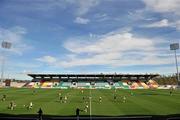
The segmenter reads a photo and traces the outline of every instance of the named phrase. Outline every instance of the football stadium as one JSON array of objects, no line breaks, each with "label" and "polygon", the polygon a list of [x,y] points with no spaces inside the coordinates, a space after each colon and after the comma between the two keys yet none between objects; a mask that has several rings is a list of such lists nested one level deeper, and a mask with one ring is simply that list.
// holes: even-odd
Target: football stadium
[{"label": "football stadium", "polygon": [[[158,84],[153,78],[158,77],[158,74],[106,74],[100,73],[102,74],[27,74],[32,77],[32,81],[26,82],[11,82],[7,79],[4,83],[5,88],[1,88],[2,101],[1,103],[0,110],[2,117],[8,115],[8,118],[12,117],[33,119],[37,119],[36,114],[41,107],[44,115],[44,119],[76,119],[76,109],[80,109],[80,119],[161,119],[170,118],[179,115],[180,101],[179,103],[180,95],[180,91],[177,87],[177,85],[163,86]],[[14,105],[11,109],[11,106],[10,108],[12,100]]]},{"label": "football stadium", "polygon": [[80,120],[176,120],[180,120],[180,74],[179,70],[180,58],[179,42],[180,36],[180,0],[0,0],[0,120]]}]

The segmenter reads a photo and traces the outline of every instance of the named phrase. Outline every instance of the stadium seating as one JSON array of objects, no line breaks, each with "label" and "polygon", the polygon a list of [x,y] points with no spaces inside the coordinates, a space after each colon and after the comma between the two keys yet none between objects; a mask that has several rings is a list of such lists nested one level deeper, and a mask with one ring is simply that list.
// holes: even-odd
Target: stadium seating
[{"label": "stadium seating", "polygon": [[145,83],[139,80],[137,81],[133,81],[131,86],[133,90],[134,89],[145,89],[149,88]]},{"label": "stadium seating", "polygon": [[150,87],[148,85],[141,81],[138,82],[142,85],[142,86],[144,89],[148,89]]},{"label": "stadium seating", "polygon": [[90,82],[86,82],[80,81],[82,82],[77,82],[77,88],[90,88],[91,84],[90,86]]},{"label": "stadium seating", "polygon": [[17,88],[21,88],[27,83],[25,82],[11,82],[11,87]]},{"label": "stadium seating", "polygon": [[53,82],[53,86],[51,87],[55,88],[59,87],[59,82]]},{"label": "stadium seating", "polygon": [[55,81],[51,82],[52,88],[58,88],[65,89],[70,88],[71,84],[71,82],[62,82],[64,81],[56,82],[58,81],[54,82]]},{"label": "stadium seating", "polygon": [[149,80],[148,83],[149,87],[152,88],[158,88],[158,86],[159,86],[157,82],[153,80]]},{"label": "stadium seating", "polygon": [[53,82],[50,82],[46,81],[48,82],[43,82],[41,86],[41,88],[52,88],[53,84]]},{"label": "stadium seating", "polygon": [[127,83],[131,81],[127,80],[122,80],[124,81],[119,81],[120,86],[124,89],[129,89],[130,87]]},{"label": "stadium seating", "polygon": [[35,82],[32,82],[28,83],[26,87],[29,88],[34,88]]},{"label": "stadium seating", "polygon": [[133,81],[130,86],[132,90],[133,89],[139,89],[139,85],[138,84],[136,81]]},{"label": "stadium seating", "polygon": [[29,88],[40,88],[40,82],[30,82],[29,85],[28,83],[26,87]]},{"label": "stadium seating", "polygon": [[35,82],[34,87],[35,88],[40,88],[41,87],[40,84],[42,83],[38,82]]},{"label": "stadium seating", "polygon": [[71,82],[63,82],[62,86],[66,86],[70,87],[71,86]]},{"label": "stadium seating", "polygon": [[28,81],[21,87],[26,87],[24,88],[28,87],[28,86],[30,82]]},{"label": "stadium seating", "polygon": [[85,87],[86,86],[86,82],[78,82],[77,85],[77,87]]},{"label": "stadium seating", "polygon": [[95,88],[102,89],[100,88],[104,89],[102,88],[106,89],[110,88],[110,84],[109,86],[108,82],[96,82],[95,84]]},{"label": "stadium seating", "polygon": [[104,89],[116,88],[129,89],[145,89],[154,88],[158,88],[159,86],[157,82],[153,80],[149,80],[147,83],[149,84],[147,84],[144,82],[139,80],[135,81],[126,80],[122,80],[122,81],[115,82],[111,85],[107,82],[102,81],[94,82],[95,83],[91,85],[91,83],[89,82],[80,81],[71,83],[73,82],[55,81],[50,81],[30,82],[26,81],[28,82],[22,84],[18,84],[12,83],[12,87],[19,87],[36,88],[60,88],[64,89],[71,88],[87,88]]},{"label": "stadium seating", "polygon": [[115,82],[113,86],[116,88],[120,88],[120,84],[117,82]]}]

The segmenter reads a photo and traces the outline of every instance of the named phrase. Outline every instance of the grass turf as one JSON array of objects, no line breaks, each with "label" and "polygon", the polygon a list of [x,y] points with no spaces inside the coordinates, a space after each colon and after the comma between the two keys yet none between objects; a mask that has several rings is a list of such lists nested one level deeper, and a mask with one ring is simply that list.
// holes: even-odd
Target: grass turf
[{"label": "grass turf", "polygon": [[[113,98],[114,94],[114,90],[91,90],[92,97],[91,101],[92,111],[92,115],[112,116],[131,115],[163,115],[176,114],[180,114],[180,90],[175,90],[171,97],[168,90],[118,90],[116,91],[117,99],[116,103]],[[81,90],[70,89],[66,90],[50,89],[25,89],[6,88],[0,90],[0,97],[2,97],[5,93],[7,97],[6,101],[0,101],[0,114],[12,114],[16,115],[23,114],[37,114],[38,109],[41,107],[44,114],[48,115],[52,115],[67,116],[75,115],[75,111],[77,107],[84,110],[85,104],[82,99],[84,95],[85,96],[89,97],[90,93],[90,90],[84,90],[84,93],[81,93]],[[67,95],[68,99],[67,103],[60,103],[58,95],[59,91],[61,92],[63,96]],[[7,109],[7,107],[12,99],[16,103],[17,107],[13,110]],[[23,105],[29,104],[29,102],[33,102],[33,109],[27,110]],[[79,113],[82,115],[89,115],[89,110],[87,113],[83,112]],[[102,104],[99,103],[99,99],[100,95],[102,98]],[[127,102],[123,103],[123,96],[126,96],[126,101]],[[33,90],[37,91],[33,94]],[[131,96],[131,91],[134,93]]]}]

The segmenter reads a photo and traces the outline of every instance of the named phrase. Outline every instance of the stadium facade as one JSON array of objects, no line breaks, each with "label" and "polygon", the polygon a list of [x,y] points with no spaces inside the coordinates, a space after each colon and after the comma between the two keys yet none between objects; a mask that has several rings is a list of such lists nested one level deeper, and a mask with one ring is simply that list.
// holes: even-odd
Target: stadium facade
[{"label": "stadium facade", "polygon": [[27,75],[33,78],[32,81],[25,85],[26,87],[31,88],[56,88],[65,89],[72,88],[77,89],[75,88],[86,89],[143,89],[154,88],[158,88],[158,86],[157,82],[153,80],[153,78],[159,76],[159,74],[106,74],[100,73],[102,74],[29,74]]}]

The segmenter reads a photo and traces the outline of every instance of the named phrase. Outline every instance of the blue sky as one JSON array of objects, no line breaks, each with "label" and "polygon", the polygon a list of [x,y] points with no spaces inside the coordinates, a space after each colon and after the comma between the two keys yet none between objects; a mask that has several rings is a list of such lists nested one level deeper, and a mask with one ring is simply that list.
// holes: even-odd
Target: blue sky
[{"label": "blue sky", "polygon": [[[9,50],[0,49],[1,53],[4,53],[6,61],[5,68],[5,76],[7,77],[19,79],[31,79],[25,74],[30,73],[109,73],[148,73],[171,74],[176,72],[174,56],[173,51],[169,51],[169,44],[174,42],[179,43],[180,39],[180,0],[96,0],[0,0],[0,43],[4,40],[12,43],[12,48]],[[180,58],[180,52],[178,49],[177,54],[179,60]],[[2,61],[3,55],[1,55],[0,60]]]}]

